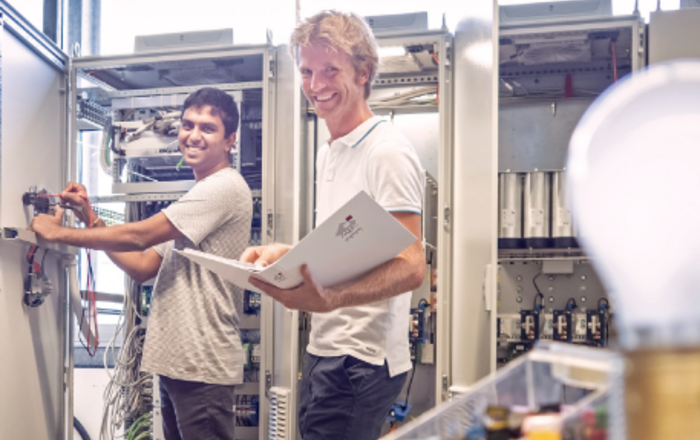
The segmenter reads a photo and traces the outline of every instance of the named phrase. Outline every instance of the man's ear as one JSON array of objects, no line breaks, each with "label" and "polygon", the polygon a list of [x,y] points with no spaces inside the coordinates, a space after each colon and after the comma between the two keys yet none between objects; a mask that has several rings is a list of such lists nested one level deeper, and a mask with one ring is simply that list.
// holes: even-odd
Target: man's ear
[{"label": "man's ear", "polygon": [[360,85],[362,85],[366,84],[369,80],[370,73],[369,69],[366,64],[365,64],[357,70],[357,77]]},{"label": "man's ear", "polygon": [[234,132],[226,139],[226,143],[229,148],[228,151],[229,152],[232,150],[235,144],[236,138],[236,132]]}]

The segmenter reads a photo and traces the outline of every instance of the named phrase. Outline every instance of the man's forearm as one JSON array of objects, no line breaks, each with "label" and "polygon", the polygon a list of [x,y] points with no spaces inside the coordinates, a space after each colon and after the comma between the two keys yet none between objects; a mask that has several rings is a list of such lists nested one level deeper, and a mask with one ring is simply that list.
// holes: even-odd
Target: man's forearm
[{"label": "man's forearm", "polygon": [[[139,236],[132,231],[129,224],[106,227],[102,221],[98,220],[93,228],[86,229],[66,228],[60,228],[56,241],[77,247],[94,249],[112,252],[142,251],[149,247]],[[97,227],[100,222],[102,227]]]},{"label": "man's forearm", "polygon": [[[105,251],[106,254],[114,264],[122,270],[137,283],[140,283],[150,278],[154,275],[150,272],[145,260],[143,251],[120,252],[110,251]],[[93,228],[103,228],[107,226],[103,220],[98,217],[93,224]]]},{"label": "man's forearm", "polygon": [[421,263],[412,263],[405,259],[396,258],[377,268],[355,283],[325,290],[334,309],[362,305],[387,299],[418,288],[422,284],[425,273],[425,265]]},{"label": "man's forearm", "polygon": [[[138,282],[141,274],[138,266],[136,263],[143,251],[121,252],[105,251],[106,254],[114,264],[126,273],[130,277]],[[107,227],[106,223],[99,217],[94,222],[92,228],[100,228]]]}]

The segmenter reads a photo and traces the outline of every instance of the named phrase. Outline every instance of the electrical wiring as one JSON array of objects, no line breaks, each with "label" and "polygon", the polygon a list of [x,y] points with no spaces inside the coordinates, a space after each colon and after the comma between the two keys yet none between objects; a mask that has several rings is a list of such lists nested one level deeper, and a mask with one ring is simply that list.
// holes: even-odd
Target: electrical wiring
[{"label": "electrical wiring", "polygon": [[[110,380],[103,396],[105,403],[100,440],[110,440],[115,438],[116,431],[122,426],[126,427],[127,422],[139,414],[148,413],[152,405],[153,385],[153,377],[149,374],[140,372],[140,364],[143,344],[145,337],[144,330],[137,326],[130,328],[119,352],[115,355],[117,336],[127,328],[127,322],[132,322],[137,317],[141,316],[133,298],[133,286],[129,286],[124,299],[122,311],[119,316],[116,331],[108,346],[103,359],[104,365]],[[108,357],[110,352],[114,359],[114,373],[109,372]]]},{"label": "electrical wiring", "polygon": [[44,268],[44,264],[46,257],[46,256],[48,253],[48,248],[47,248],[44,253],[40,264],[40,270],[43,275],[45,273]]},{"label": "electrical wiring", "polygon": [[410,394],[412,384],[415,374],[416,366],[417,362],[413,361],[413,364],[411,377],[407,390],[405,402],[403,406],[404,411],[408,406],[408,402]]},{"label": "electrical wiring", "polygon": [[[133,440],[138,438],[142,438],[143,435],[146,434],[150,435],[150,429],[151,417],[150,413],[145,413],[137,419],[128,431],[127,440]],[[142,428],[147,428],[147,431],[142,433],[138,435],[137,434]]]},{"label": "electrical wiring", "polygon": [[[145,335],[145,329],[141,325],[145,318],[141,313],[140,302],[140,293],[137,285],[129,277],[125,282],[125,294],[113,337],[109,341],[103,357],[103,364],[109,379],[103,395],[104,407],[99,440],[111,440],[124,437],[128,440],[142,440],[150,436],[150,429],[139,434],[139,430],[144,426],[144,420],[150,420],[150,415],[153,405],[153,392],[154,382],[151,374],[140,371]],[[139,204],[128,204],[125,221],[136,221],[144,214],[138,210]],[[114,364],[113,370],[109,369],[108,359],[111,354]],[[124,335],[121,347],[117,349],[117,342],[120,335]],[[117,431],[122,428],[127,432],[121,437]]]},{"label": "electrical wiring", "polygon": [[[83,296],[81,291],[81,299],[87,303],[87,307],[83,306],[83,312],[81,316],[80,329],[85,322],[87,313],[87,324],[90,331],[88,332],[87,341],[83,342],[82,333],[79,333],[79,340],[91,357],[96,355],[99,344],[99,334],[97,317],[95,276],[92,267],[92,251],[86,248],[87,264],[87,270],[86,289]],[[93,213],[91,204],[87,195],[81,193],[80,197],[87,201],[89,213],[89,221],[85,227],[89,228],[93,227]]]},{"label": "electrical wiring", "polygon": [[534,299],[533,304],[533,309],[537,309],[537,301],[538,297],[542,299],[541,307],[543,304],[544,300],[544,296],[541,292],[536,282],[537,278],[542,275],[542,272],[538,272],[540,273],[536,274],[532,281],[537,293],[537,294]]},{"label": "electrical wiring", "polygon": [[99,149],[99,163],[101,168],[104,173],[110,176],[112,171],[111,168],[110,147],[111,139],[111,126],[107,126],[102,132],[101,141]]}]

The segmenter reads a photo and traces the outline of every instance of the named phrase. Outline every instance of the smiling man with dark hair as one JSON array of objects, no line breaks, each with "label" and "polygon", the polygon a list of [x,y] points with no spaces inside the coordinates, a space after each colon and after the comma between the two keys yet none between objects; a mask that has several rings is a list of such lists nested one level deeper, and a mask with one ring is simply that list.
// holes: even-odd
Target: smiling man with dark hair
[{"label": "smiling man with dark hair", "polygon": [[[94,222],[88,230],[61,227],[62,210],[58,207],[56,216],[38,215],[30,227],[47,241],[107,251],[107,255],[138,284],[156,276],[141,369],[160,375],[163,422],[166,440],[234,439],[234,386],[243,382],[244,354],[240,337],[239,318],[243,305],[243,290],[176,253],[172,249],[192,248],[226,258],[236,258],[248,245],[252,215],[251,192],[241,175],[231,168],[230,152],[235,143],[239,114],[234,100],[225,92],[212,88],[205,88],[192,93],[184,103],[179,139],[179,146],[186,162],[193,170],[197,183],[187,194],[160,213],[142,221],[109,227],[93,213]],[[85,186],[71,182],[62,193],[63,201],[83,209],[75,212],[81,221],[89,223],[91,219]]]}]

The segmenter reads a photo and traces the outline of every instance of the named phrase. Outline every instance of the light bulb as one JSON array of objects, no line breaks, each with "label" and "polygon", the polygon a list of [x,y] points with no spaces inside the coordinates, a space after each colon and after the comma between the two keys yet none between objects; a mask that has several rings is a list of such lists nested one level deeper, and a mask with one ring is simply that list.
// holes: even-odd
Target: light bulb
[{"label": "light bulb", "polygon": [[599,97],[585,113],[571,138],[568,162],[568,181],[574,219],[579,228],[579,239],[610,294],[620,341],[625,357],[625,369],[612,384],[624,383],[624,393],[610,392],[611,438],[642,440],[697,439],[700,426],[700,270],[700,87],[700,61],[677,61],[650,66],[647,70],[629,75]]},{"label": "light bulb", "polygon": [[573,213],[580,232],[580,240],[610,294],[621,344],[627,350],[655,347],[674,347],[700,344],[700,63],[686,60],[652,66],[620,80],[589,107],[571,138],[567,170]]}]

